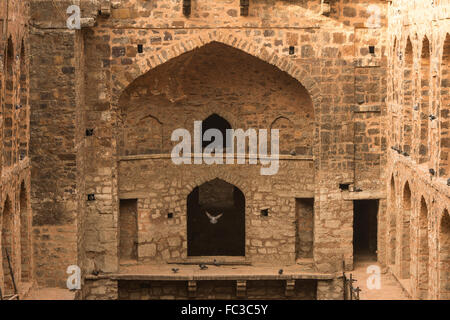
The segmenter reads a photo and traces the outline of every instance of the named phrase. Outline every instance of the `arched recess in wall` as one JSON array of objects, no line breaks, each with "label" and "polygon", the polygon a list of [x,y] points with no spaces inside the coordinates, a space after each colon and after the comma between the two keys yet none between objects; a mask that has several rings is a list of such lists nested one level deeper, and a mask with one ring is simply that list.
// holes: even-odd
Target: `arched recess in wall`
[{"label": "arched recess in wall", "polygon": [[22,282],[28,282],[31,278],[31,245],[30,222],[30,217],[28,209],[27,191],[25,187],[25,183],[22,181],[20,191],[20,231],[21,265],[21,278]]},{"label": "arched recess in wall", "polygon": [[450,176],[450,34],[447,34],[444,44],[442,60],[440,69],[441,73],[440,94],[440,153],[439,176]]},{"label": "arched recess in wall", "polygon": [[428,207],[426,201],[422,196],[420,204],[418,225],[419,233],[419,237],[418,260],[418,272],[417,279],[418,291],[418,295],[420,299],[428,299],[429,279],[429,251],[428,228]]},{"label": "arched recess in wall", "polygon": [[408,37],[405,50],[404,68],[403,73],[403,115],[403,150],[411,155],[412,145],[413,119],[412,115],[413,111],[413,94],[414,90],[413,81],[413,51],[412,44],[409,37]]},{"label": "arched recess in wall", "polygon": [[[276,129],[274,130],[279,130],[279,154],[295,154],[296,152],[295,133],[295,129],[294,125],[288,118],[284,117],[279,117],[273,121],[270,127],[271,130]],[[271,133],[269,136],[272,137]]]},{"label": "arched recess in wall", "polygon": [[389,200],[390,204],[387,224],[388,236],[388,251],[387,249],[388,257],[388,265],[394,265],[396,260],[396,227],[397,211],[396,202],[395,185],[395,181],[392,175],[390,185],[390,196]]},{"label": "arched recess in wall", "polygon": [[148,115],[140,119],[132,118],[128,118],[128,121],[124,127],[124,146],[123,144],[124,155],[154,154],[162,153],[163,149],[163,125],[155,116]]},{"label": "arched recess in wall", "polygon": [[6,65],[5,82],[5,100],[3,110],[3,130],[2,134],[3,140],[3,164],[6,166],[10,166],[13,160],[12,155],[13,157],[13,127],[14,93],[14,66],[15,62],[14,55],[14,48],[13,43],[10,36],[7,43],[5,67]]},{"label": "arched recess in wall", "polygon": [[443,213],[440,225],[439,232],[439,299],[444,300],[450,300],[450,217],[449,213],[446,209]]},{"label": "arched recess in wall", "polygon": [[411,245],[410,247],[411,235],[411,192],[408,181],[406,183],[403,190],[402,219],[402,227],[401,250],[401,258],[400,275],[402,279],[410,278],[411,272],[410,273],[411,259]]},{"label": "arched recess in wall", "polygon": [[12,251],[13,245],[13,211],[12,204],[8,196],[3,207],[2,218],[1,251],[3,274],[3,295],[13,294],[13,282],[11,276],[10,269],[8,261],[8,256],[12,267],[14,268],[14,255]]},{"label": "arched recess in wall", "polygon": [[[193,120],[204,120],[204,115],[210,115],[215,110],[225,110],[234,117],[233,126],[237,129],[270,129],[271,122],[281,115],[289,115],[289,119],[302,119],[293,121],[298,133],[298,141],[305,140],[297,151],[301,152],[302,148],[311,150],[315,136],[314,106],[310,93],[296,78],[259,58],[244,51],[220,42],[214,41],[177,56],[153,68],[130,83],[120,96],[118,103],[123,121],[123,129],[135,126],[132,119],[141,119],[144,113],[153,115],[164,125],[163,150],[169,153],[178,142],[169,141],[173,131],[180,128],[185,128],[192,132],[186,125]],[[311,88],[315,88],[315,82],[309,78],[308,84]],[[122,143],[123,150],[127,150],[126,143]]]},{"label": "arched recess in wall", "polygon": [[20,103],[19,120],[19,137],[18,156],[19,160],[24,159],[28,154],[28,148],[27,129],[28,125],[27,121],[28,117],[28,78],[26,53],[25,44],[23,40],[21,44],[20,63],[20,94],[19,99]]},{"label": "arched recess in wall", "polygon": [[419,163],[424,163],[428,161],[429,154],[428,139],[429,134],[428,132],[429,128],[430,102],[430,72],[431,74],[430,65],[430,43],[426,35],[422,42],[422,49],[420,61],[420,87],[419,85],[420,95],[420,141],[418,151],[418,159]]},{"label": "arched recess in wall", "polygon": [[391,80],[392,100],[395,105],[396,104],[398,103],[398,92],[396,89],[395,81],[396,77],[395,75],[396,73],[398,57],[397,46],[397,38],[395,38],[394,41],[392,56],[392,66],[391,70],[392,70],[391,76]]}]

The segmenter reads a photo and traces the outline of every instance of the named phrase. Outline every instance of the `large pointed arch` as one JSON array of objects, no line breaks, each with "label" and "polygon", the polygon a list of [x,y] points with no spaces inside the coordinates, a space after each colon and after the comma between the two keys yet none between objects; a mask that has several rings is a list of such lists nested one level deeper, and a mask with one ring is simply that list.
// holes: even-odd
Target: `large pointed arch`
[{"label": "large pointed arch", "polygon": [[123,77],[117,77],[113,94],[113,103],[117,105],[121,94],[133,81],[158,66],[174,58],[210,43],[217,42],[227,45],[242,51],[273,65],[287,73],[302,84],[309,92],[313,101],[314,106],[317,107],[321,100],[321,89],[317,82],[310,76],[309,71],[300,64],[296,63],[289,58],[279,55],[271,49],[242,38],[230,33],[213,31],[209,33],[202,34],[195,38],[187,40],[181,40],[155,53],[150,52],[146,52],[136,57],[133,65],[128,67]]}]

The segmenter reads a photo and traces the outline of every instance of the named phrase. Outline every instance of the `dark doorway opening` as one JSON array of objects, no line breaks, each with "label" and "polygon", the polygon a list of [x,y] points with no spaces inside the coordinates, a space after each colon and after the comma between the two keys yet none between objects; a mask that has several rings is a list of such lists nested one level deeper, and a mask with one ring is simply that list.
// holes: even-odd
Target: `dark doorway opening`
[{"label": "dark doorway opening", "polygon": [[120,234],[119,250],[120,256],[120,261],[137,260],[137,232],[138,228],[137,223],[137,199],[128,199],[124,200],[120,200],[119,230]]},{"label": "dark doorway opening", "polygon": [[367,259],[376,260],[377,248],[377,220],[379,201],[377,200],[354,200],[354,213],[353,236],[353,242],[354,258],[357,260]]},{"label": "dark doorway opening", "polygon": [[194,189],[189,195],[187,199],[187,223],[188,245],[188,256],[245,256],[245,198],[243,193],[236,187],[220,179],[215,179]]}]

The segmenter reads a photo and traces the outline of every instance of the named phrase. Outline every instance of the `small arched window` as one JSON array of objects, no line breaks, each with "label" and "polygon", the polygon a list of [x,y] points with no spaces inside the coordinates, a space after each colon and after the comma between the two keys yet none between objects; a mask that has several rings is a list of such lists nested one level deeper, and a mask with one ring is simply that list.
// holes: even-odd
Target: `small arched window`
[{"label": "small arched window", "polygon": [[[202,122],[202,137],[204,137],[206,131],[210,129],[215,129],[219,130],[222,134],[223,140],[223,148],[225,151],[226,147],[227,135],[230,133],[227,133],[227,129],[232,129],[232,128],[229,122],[223,118],[216,114],[213,114],[208,117]],[[214,138],[213,141],[204,141],[203,139],[202,145],[203,150],[206,147],[214,141]]]}]

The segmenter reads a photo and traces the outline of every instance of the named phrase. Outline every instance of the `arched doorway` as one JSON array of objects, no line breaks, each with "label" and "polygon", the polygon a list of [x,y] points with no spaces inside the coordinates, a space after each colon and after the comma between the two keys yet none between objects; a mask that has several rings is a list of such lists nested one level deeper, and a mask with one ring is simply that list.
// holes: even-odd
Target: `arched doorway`
[{"label": "arched doorway", "polygon": [[441,81],[440,85],[441,89],[440,94],[440,160],[439,172],[440,176],[450,176],[450,105],[450,38],[450,34],[447,34],[444,46],[441,67]]},{"label": "arched doorway", "polygon": [[422,197],[420,205],[419,220],[419,232],[418,265],[418,295],[420,299],[428,299],[429,279],[429,254],[428,231],[428,208],[425,199]]},{"label": "arched doorway", "polygon": [[13,286],[12,277],[10,272],[10,268],[9,263],[13,268],[13,254],[12,250],[13,242],[13,213],[11,201],[8,197],[4,203],[2,219],[1,247],[2,251],[1,254],[2,258],[3,278],[3,295],[13,294]]},{"label": "arched doorway", "polygon": [[28,79],[27,64],[26,55],[25,44],[23,40],[21,45],[20,62],[20,90],[19,99],[20,103],[19,122],[19,126],[18,159],[23,160],[28,154],[28,142],[27,133],[28,121],[27,123],[28,115]]},{"label": "arched doorway", "polygon": [[440,226],[439,239],[439,299],[444,300],[450,300],[450,215],[446,209],[443,214]]},{"label": "arched doorway", "polygon": [[27,194],[24,182],[22,182],[20,192],[20,230],[21,238],[20,242],[21,250],[21,278],[22,282],[30,281],[31,276],[31,250],[29,225],[30,225],[29,221],[28,208]]},{"label": "arched doorway", "polygon": [[390,208],[388,215],[387,223],[388,237],[388,265],[394,265],[396,260],[396,216],[397,212],[396,207],[395,182],[393,176],[390,183],[390,195],[389,200],[390,204],[389,208]]},{"label": "arched doorway", "polygon": [[403,113],[403,150],[411,155],[412,138],[413,128],[413,122],[412,109],[414,93],[413,79],[413,68],[414,64],[413,57],[413,51],[412,44],[408,36],[405,52],[404,71],[403,84],[403,103],[404,108]]},{"label": "arched doorway", "polygon": [[411,218],[411,192],[408,181],[406,182],[403,193],[402,218],[402,227],[401,250],[402,257],[401,260],[401,266],[400,275],[402,279],[410,278],[411,271],[410,273],[411,252],[410,248]]},{"label": "arched doorway", "polygon": [[215,179],[195,188],[187,197],[187,222],[188,256],[245,256],[245,197],[241,190],[233,185],[219,179]]},{"label": "arched doorway", "polygon": [[15,91],[14,90],[15,83],[14,82],[14,72],[15,68],[14,49],[13,43],[10,36],[7,43],[6,56],[6,60],[5,67],[6,65],[5,82],[5,95],[3,109],[3,130],[2,135],[4,144],[3,145],[3,164],[6,166],[10,166],[14,162],[13,157],[12,148],[13,150],[13,116],[15,99],[14,98]]},{"label": "arched doorway", "polygon": [[421,73],[419,90],[420,90],[420,125],[420,142],[418,151],[418,155],[419,163],[424,163],[428,161],[429,156],[428,135],[429,125],[430,105],[430,72],[431,74],[430,65],[430,43],[426,35],[422,43],[421,64],[420,75]]}]

